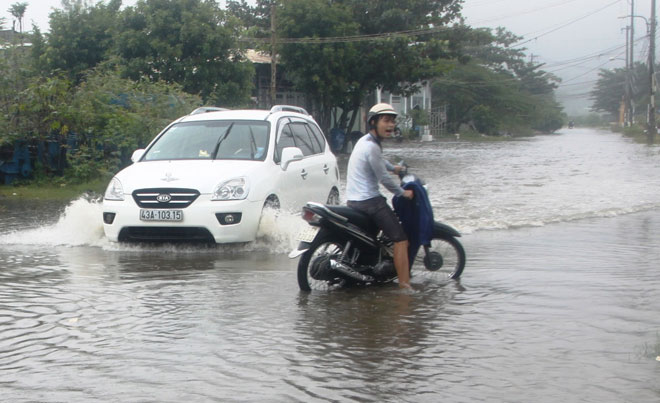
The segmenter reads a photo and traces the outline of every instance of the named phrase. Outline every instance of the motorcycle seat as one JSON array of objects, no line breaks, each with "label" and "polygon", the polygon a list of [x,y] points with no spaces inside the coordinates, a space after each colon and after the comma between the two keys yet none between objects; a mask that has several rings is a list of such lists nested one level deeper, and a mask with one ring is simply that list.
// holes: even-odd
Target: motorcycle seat
[{"label": "motorcycle seat", "polygon": [[362,212],[346,206],[326,205],[326,207],[335,213],[347,218],[350,223],[359,227],[369,234],[374,236],[378,233],[379,229],[375,222],[366,214]]}]

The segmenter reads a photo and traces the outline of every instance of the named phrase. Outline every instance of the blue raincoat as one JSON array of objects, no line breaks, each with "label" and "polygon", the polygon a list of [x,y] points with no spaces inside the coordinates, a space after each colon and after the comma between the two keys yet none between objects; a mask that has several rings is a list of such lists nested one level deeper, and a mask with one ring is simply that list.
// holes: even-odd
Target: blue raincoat
[{"label": "blue raincoat", "polygon": [[412,190],[415,196],[412,201],[398,195],[393,197],[392,202],[395,211],[399,218],[408,237],[409,245],[409,257],[411,265],[420,247],[424,245],[430,245],[433,235],[433,231],[434,221],[432,208],[426,190],[418,179],[411,182],[405,183],[402,187],[406,190]]}]

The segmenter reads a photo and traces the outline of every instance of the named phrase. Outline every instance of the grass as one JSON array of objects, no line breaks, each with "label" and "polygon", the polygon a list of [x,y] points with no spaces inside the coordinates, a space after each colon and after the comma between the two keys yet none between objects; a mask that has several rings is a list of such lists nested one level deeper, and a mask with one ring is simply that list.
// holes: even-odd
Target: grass
[{"label": "grass", "polygon": [[[622,128],[617,125],[611,125],[610,130],[614,132],[620,133],[638,143],[645,144],[649,144],[648,138],[645,126],[637,125]],[[658,136],[655,136],[654,142],[657,143],[658,141]]]},{"label": "grass", "polygon": [[63,201],[68,200],[73,200],[86,193],[102,195],[109,181],[104,178],[96,180],[91,182],[79,184],[43,184],[32,183],[13,185],[0,185],[0,199],[48,200],[59,200]]}]

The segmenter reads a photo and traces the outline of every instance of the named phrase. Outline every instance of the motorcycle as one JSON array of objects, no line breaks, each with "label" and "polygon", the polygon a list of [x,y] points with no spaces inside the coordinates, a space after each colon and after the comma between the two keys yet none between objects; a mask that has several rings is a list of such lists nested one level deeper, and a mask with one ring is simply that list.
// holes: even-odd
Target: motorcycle
[{"label": "motorcycle", "polygon": [[[302,217],[309,225],[298,234],[299,246],[289,254],[290,259],[300,257],[297,269],[297,278],[300,291],[325,290],[352,286],[361,286],[394,282],[397,276],[393,261],[393,242],[386,237],[366,214],[346,206],[326,205],[309,201],[303,208]],[[462,235],[450,226],[437,221],[433,221],[428,227],[430,242],[420,245],[411,245],[409,252],[411,277],[427,277],[436,280],[458,279],[464,270],[466,259],[464,248],[457,238]],[[414,191],[416,200],[426,204],[430,211],[430,205],[423,181],[405,169],[399,173],[403,189],[422,186],[424,191]],[[409,240],[420,238],[408,233]],[[418,256],[419,247],[423,248],[423,256]]]}]

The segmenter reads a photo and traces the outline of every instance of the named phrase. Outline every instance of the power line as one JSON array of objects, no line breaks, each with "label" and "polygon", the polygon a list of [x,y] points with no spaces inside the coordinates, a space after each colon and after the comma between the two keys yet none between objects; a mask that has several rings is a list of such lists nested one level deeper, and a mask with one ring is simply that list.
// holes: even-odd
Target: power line
[{"label": "power line", "polygon": [[[580,0],[565,0],[565,1],[558,3],[548,5],[544,7],[539,7],[532,9],[521,11],[517,13],[506,15],[498,16],[488,20],[476,21],[476,23],[488,23],[500,20],[508,19],[514,17],[518,17],[523,15],[535,13],[566,4],[574,2]],[[489,5],[493,4],[495,2],[487,2]]]},{"label": "power line", "polygon": [[618,45],[612,47],[601,50],[594,53],[587,54],[587,55],[561,61],[556,61],[551,64],[548,64],[547,67],[555,67],[562,66],[584,61],[588,61],[593,59],[597,59],[606,55],[622,50],[626,45]]},{"label": "power line", "polygon": [[[390,32],[374,34],[369,34],[345,36],[331,37],[316,37],[294,38],[278,38],[278,43],[287,44],[318,44],[335,43],[358,42],[388,39],[401,37],[425,35],[456,29],[456,26],[440,26],[410,30]],[[244,37],[236,40],[243,42],[269,42],[270,38],[258,38]]]},{"label": "power line", "polygon": [[601,68],[610,62],[609,60],[583,73],[569,79],[563,81],[563,83],[569,82],[584,76],[593,71],[597,70]]},{"label": "power line", "polygon": [[[595,14],[620,2],[620,0],[616,0],[594,11],[560,25],[548,31],[526,40],[513,44],[512,47],[518,47],[526,43],[530,42],[539,38],[547,35],[574,23],[589,17]],[[528,35],[530,34],[525,34],[524,36]],[[541,32],[539,31],[533,31],[536,32]]]}]

